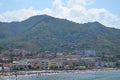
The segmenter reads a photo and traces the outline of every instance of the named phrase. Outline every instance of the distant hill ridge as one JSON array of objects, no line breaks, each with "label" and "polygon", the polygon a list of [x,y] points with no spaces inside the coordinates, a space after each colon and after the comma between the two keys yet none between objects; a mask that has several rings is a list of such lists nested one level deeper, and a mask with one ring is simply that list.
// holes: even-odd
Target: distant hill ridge
[{"label": "distant hill ridge", "polygon": [[66,52],[71,52],[75,50],[85,49],[89,49],[96,50],[97,53],[115,54],[119,54],[120,52],[120,30],[118,29],[110,28],[106,27],[98,22],[92,22],[81,24],[80,24],[63,19],[56,18],[46,15],[37,15],[39,16],[35,16],[31,17],[28,19],[21,22],[14,22],[8,23],[4,22],[0,22],[0,50],[12,49],[13,48],[25,49],[33,51],[44,51],[61,52],[68,51]]}]

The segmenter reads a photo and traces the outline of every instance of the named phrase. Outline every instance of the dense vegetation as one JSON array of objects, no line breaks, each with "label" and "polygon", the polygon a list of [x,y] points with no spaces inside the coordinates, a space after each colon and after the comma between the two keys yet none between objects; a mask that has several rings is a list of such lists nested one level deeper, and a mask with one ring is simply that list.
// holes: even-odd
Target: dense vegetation
[{"label": "dense vegetation", "polygon": [[12,22],[10,23],[0,22],[0,50],[3,50],[15,48],[25,49],[33,51],[46,51],[61,52],[66,51],[70,52],[74,50],[87,49],[92,49],[96,50],[99,55],[99,53],[114,54],[119,54],[120,52],[120,30],[118,29],[110,28],[106,27],[98,22],[89,23],[81,24],[75,23],[64,19],[60,19],[45,15],[41,15],[37,16],[34,16],[24,21],[20,22]]}]

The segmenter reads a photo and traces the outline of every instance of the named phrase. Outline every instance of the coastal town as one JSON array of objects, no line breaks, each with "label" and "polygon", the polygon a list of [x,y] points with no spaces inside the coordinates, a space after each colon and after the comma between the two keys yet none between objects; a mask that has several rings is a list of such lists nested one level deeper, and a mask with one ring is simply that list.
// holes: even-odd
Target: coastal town
[{"label": "coastal town", "polygon": [[71,53],[63,52],[65,53],[53,53],[49,51],[41,52],[34,55],[29,51],[19,49],[15,49],[10,52],[11,51],[5,51],[0,54],[0,72],[21,71],[42,70],[80,70],[95,69],[112,68],[119,68],[120,66],[120,62],[119,58],[118,58],[113,55],[108,55],[102,54],[101,56],[97,56],[95,50],[76,50]]}]

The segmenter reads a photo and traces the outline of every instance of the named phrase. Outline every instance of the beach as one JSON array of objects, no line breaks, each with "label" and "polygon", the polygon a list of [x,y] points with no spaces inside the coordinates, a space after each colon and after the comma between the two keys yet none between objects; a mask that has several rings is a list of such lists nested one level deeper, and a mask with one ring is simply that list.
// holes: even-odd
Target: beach
[{"label": "beach", "polygon": [[60,74],[64,74],[75,73],[79,73],[92,72],[98,72],[102,71],[100,72],[107,71],[117,71],[120,69],[116,68],[105,68],[103,69],[94,69],[80,70],[42,70],[36,71],[38,70],[30,71],[18,71],[8,72],[0,73],[0,78],[1,78],[5,77],[3,78],[7,77],[6,78],[20,76],[34,76],[38,75],[36,76],[49,75]]},{"label": "beach", "polygon": [[[45,73],[47,72],[41,71],[29,71],[31,72],[27,71],[26,71],[22,73],[27,73],[24,75],[20,75],[22,74],[15,76],[17,75],[5,76],[1,76],[1,79],[0,80],[119,80],[120,76],[119,77],[120,73],[120,70],[109,70],[105,71],[99,70],[97,71],[87,70],[85,71],[73,71],[65,72],[67,71],[52,72],[52,71]],[[35,74],[37,73],[42,73],[40,74]],[[27,74],[28,73],[33,73],[31,74]]]}]

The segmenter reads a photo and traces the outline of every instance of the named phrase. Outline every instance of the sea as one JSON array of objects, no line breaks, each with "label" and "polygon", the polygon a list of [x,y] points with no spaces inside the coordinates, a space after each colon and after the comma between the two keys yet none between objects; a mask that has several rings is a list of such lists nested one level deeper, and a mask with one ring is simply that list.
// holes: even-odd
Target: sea
[{"label": "sea", "polygon": [[0,80],[120,80],[120,70],[115,70],[117,71],[96,71],[98,72],[94,71],[81,72],[77,73],[74,72],[70,73],[65,73],[55,74],[43,75],[39,75],[25,76],[10,77],[5,77]]}]

